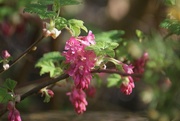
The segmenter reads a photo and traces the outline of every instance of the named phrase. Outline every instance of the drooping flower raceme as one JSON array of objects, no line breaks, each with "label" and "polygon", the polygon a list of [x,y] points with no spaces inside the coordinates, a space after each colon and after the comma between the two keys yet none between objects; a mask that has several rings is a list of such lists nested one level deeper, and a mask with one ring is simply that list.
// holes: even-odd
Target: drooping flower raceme
[{"label": "drooping flower raceme", "polygon": [[20,113],[19,112],[15,107],[15,106],[14,102],[10,101],[9,100],[7,107],[7,108],[9,111],[8,117],[8,121],[21,121]]},{"label": "drooping flower raceme", "polygon": [[95,65],[96,60],[96,56],[94,52],[90,50],[85,50],[85,46],[86,47],[92,44],[95,44],[94,37],[94,36],[90,30],[88,36],[82,36],[75,38],[76,37],[71,37],[66,43],[65,47],[65,51],[63,53],[64,57],[65,55],[66,60],[65,62],[70,65],[69,69],[67,71],[68,74],[73,78],[76,88],[81,89],[87,89],[89,85],[92,78],[92,76],[90,72],[91,70]]},{"label": "drooping flower raceme", "polygon": [[[125,77],[120,87],[121,92],[122,92],[127,95],[130,95],[131,94],[134,87],[135,87],[133,78],[130,76],[126,76],[128,77]],[[125,73],[129,74],[133,74],[133,66],[125,64],[123,64],[123,69],[125,72]]]},{"label": "drooping flower raceme", "polygon": [[70,100],[74,107],[76,112],[79,114],[82,114],[85,110],[86,112],[86,107],[88,104],[86,100],[86,96],[85,92],[81,89],[79,89],[73,88],[72,92],[68,92],[67,95],[68,95]]}]

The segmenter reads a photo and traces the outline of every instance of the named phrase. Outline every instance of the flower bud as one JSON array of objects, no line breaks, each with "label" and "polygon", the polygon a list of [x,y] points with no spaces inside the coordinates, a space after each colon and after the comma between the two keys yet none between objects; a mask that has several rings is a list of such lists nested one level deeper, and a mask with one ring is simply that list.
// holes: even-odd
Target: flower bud
[{"label": "flower bud", "polygon": [[3,50],[1,54],[1,55],[3,59],[7,59],[11,56],[8,52],[7,50]]},{"label": "flower bud", "polygon": [[3,66],[4,70],[10,69],[8,68],[10,67],[8,63],[4,63]]},{"label": "flower bud", "polygon": [[47,91],[49,95],[49,96],[53,97],[54,96],[54,92],[52,90],[48,89],[47,90]]}]

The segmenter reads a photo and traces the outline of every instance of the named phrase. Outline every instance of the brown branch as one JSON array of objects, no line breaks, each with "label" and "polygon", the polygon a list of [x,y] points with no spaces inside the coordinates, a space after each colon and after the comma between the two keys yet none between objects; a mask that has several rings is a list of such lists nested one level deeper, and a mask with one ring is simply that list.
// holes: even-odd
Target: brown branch
[{"label": "brown branch", "polygon": [[64,74],[62,75],[57,78],[49,80],[47,80],[40,84],[36,87],[21,95],[21,100],[23,100],[27,97],[37,92],[41,89],[47,86],[55,83],[61,80],[68,78],[70,76],[68,74]]},{"label": "brown branch", "polygon": [[[35,93],[36,93],[41,89],[47,86],[55,83],[64,79],[68,78],[70,76],[67,74],[63,74],[57,78],[53,78],[52,80],[52,78],[48,80],[45,80],[37,86],[33,88],[25,93],[21,95],[21,101]],[[139,77],[142,75],[140,74],[129,74],[122,72],[114,70],[108,69],[99,69],[95,70],[92,70],[91,73],[113,73],[120,74],[122,76],[130,76]],[[2,111],[1,109],[0,116],[0,117],[5,113],[7,112],[7,109],[3,109]]]},{"label": "brown branch", "polygon": [[[44,80],[42,83],[28,91],[20,96],[21,98],[21,100],[19,101],[21,101],[35,93],[36,93],[41,89],[47,86],[55,83],[59,81],[69,77],[69,75],[67,74],[63,74],[57,78],[52,79],[48,80]],[[5,108],[1,110],[0,113],[0,117],[6,113],[7,111],[7,109]]]},{"label": "brown branch", "polygon": [[122,76],[127,76],[140,77],[143,75],[139,74],[130,74],[122,72],[116,70],[106,69],[100,69],[96,70],[92,70],[91,73],[114,73],[118,74]]},{"label": "brown branch", "polygon": [[167,35],[163,37],[164,42],[166,40],[168,40],[166,39],[173,35],[173,33],[168,33]]}]

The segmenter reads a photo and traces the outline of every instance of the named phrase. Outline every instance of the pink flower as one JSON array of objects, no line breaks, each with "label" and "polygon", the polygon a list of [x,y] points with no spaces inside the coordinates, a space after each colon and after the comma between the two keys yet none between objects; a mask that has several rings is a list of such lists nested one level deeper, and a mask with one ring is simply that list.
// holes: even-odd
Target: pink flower
[{"label": "pink flower", "polygon": [[7,108],[9,111],[8,117],[8,121],[21,121],[21,119],[19,111],[15,108],[15,104],[11,101],[9,101],[8,104]]},{"label": "pink flower", "polygon": [[81,40],[83,40],[80,42],[87,46],[92,45],[90,44],[95,44],[95,37],[93,33],[91,32],[93,31],[89,31],[88,36],[83,36],[77,37]]},{"label": "pink flower", "polygon": [[85,92],[81,89],[79,89],[73,88],[72,92],[67,93],[67,95],[68,95],[70,100],[74,107],[76,112],[79,114],[82,114],[85,110],[86,112],[86,107],[88,104],[86,100],[86,96]]},{"label": "pink flower", "polygon": [[123,81],[120,87],[121,92],[122,92],[127,95],[130,95],[132,93],[134,86],[135,88],[134,82],[132,78],[133,77],[128,76],[130,77],[127,77],[125,80],[127,81]]},{"label": "pink flower", "polygon": [[76,88],[83,89],[87,89],[90,82],[92,78],[92,76],[90,72],[91,70],[95,65],[96,60],[96,56],[94,52],[90,50],[85,50],[85,47],[90,45],[91,44],[95,44],[94,40],[94,36],[90,31],[88,35],[89,36],[81,36],[77,38],[71,37],[66,43],[65,50],[63,53],[64,57],[65,55],[66,60],[65,62],[70,65],[69,69],[67,71],[68,74],[73,78]]},{"label": "pink flower", "polygon": [[[133,78],[130,76],[126,76],[128,77],[125,77],[120,87],[121,92],[122,92],[127,95],[130,95],[131,94],[134,87],[135,87]],[[129,74],[133,74],[134,73],[133,70],[133,66],[131,65],[123,64],[123,68],[125,72],[125,73]]]},{"label": "pink flower", "polygon": [[54,96],[54,92],[52,91],[53,90],[47,89],[47,94],[48,92],[49,96],[53,97]]},{"label": "pink flower", "polygon": [[2,58],[4,59],[8,59],[10,56],[11,58],[11,56],[7,50],[3,50],[1,54]]}]

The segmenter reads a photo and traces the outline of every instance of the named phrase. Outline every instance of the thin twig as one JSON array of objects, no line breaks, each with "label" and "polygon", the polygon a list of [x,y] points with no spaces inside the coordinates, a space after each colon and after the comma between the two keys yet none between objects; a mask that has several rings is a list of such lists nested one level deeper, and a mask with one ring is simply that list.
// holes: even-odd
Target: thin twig
[{"label": "thin twig", "polygon": [[[45,37],[43,36],[42,36],[30,46],[28,47],[30,48],[28,48],[16,59],[10,64],[9,68],[10,68],[20,60],[30,52],[34,46],[35,46]],[[1,74],[7,70],[1,69],[0,71],[0,75]]]},{"label": "thin twig", "polygon": [[100,69],[96,70],[92,70],[91,73],[114,73],[118,74],[122,76],[127,76],[140,77],[143,75],[139,74],[130,74],[122,72],[116,70],[106,69]]},{"label": "thin twig", "polygon": [[27,97],[37,92],[41,89],[47,86],[55,83],[64,79],[68,78],[70,76],[68,74],[64,74],[60,76],[59,77],[54,79],[48,80],[45,81],[36,87],[21,95],[21,100],[23,100]]},{"label": "thin twig", "polygon": [[[62,75],[57,78],[49,80],[44,81],[46,80],[44,80],[42,83],[28,91],[20,96],[21,98],[21,100],[19,101],[21,101],[35,93],[36,93],[41,89],[47,86],[55,83],[59,81],[69,77],[69,75],[68,74],[64,74]],[[5,107],[4,109],[0,111],[0,117],[3,115],[7,112],[7,110]]]}]

